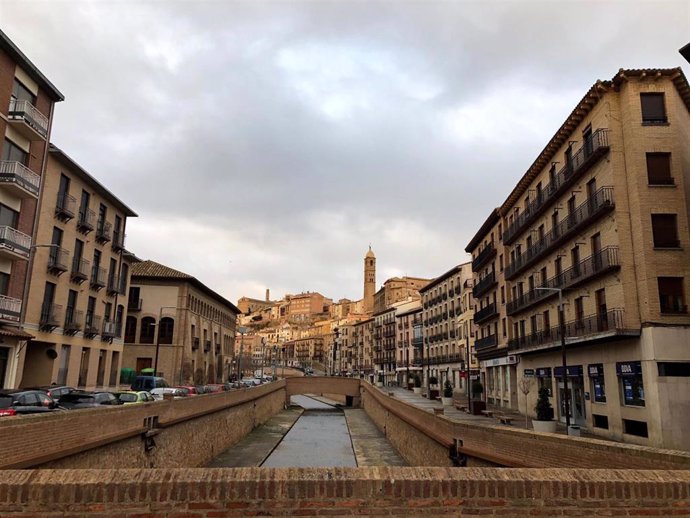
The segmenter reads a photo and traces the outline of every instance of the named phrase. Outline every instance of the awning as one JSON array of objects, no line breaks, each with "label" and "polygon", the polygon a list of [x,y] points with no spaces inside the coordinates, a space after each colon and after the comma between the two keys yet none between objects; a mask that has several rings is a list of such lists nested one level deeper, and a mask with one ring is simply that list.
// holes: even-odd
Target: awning
[{"label": "awning", "polygon": [[25,340],[29,340],[35,338],[34,336],[18,328],[10,327],[0,327],[0,336],[20,339]]}]

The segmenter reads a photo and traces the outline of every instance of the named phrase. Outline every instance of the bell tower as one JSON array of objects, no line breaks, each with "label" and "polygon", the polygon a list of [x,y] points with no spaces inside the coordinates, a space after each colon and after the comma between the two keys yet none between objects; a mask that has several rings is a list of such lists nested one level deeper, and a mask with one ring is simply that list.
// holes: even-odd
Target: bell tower
[{"label": "bell tower", "polygon": [[363,303],[365,312],[369,313],[373,312],[376,281],[376,259],[370,245],[364,259],[364,284]]}]

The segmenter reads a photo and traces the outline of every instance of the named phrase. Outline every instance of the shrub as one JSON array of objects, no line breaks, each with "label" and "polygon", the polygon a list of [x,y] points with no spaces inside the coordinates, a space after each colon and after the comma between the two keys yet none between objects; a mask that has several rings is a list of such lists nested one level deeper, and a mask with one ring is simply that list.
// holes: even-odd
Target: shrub
[{"label": "shrub", "polygon": [[473,395],[477,396],[481,396],[483,392],[483,386],[481,382],[477,380],[472,383],[472,391]]},{"label": "shrub", "polygon": [[418,388],[419,388],[423,385],[422,384],[420,376],[416,375],[415,377],[414,375],[414,386]]},{"label": "shrub", "polygon": [[447,398],[452,398],[453,396],[453,388],[449,380],[445,380],[444,387],[443,396]]},{"label": "shrub", "polygon": [[541,387],[539,391],[538,399],[535,407],[536,415],[536,419],[540,421],[550,421],[553,417],[554,414],[553,409],[548,397],[548,389],[545,387]]},{"label": "shrub", "polygon": [[429,379],[429,384],[432,385],[437,385],[438,383],[438,379],[434,376],[430,376]]}]

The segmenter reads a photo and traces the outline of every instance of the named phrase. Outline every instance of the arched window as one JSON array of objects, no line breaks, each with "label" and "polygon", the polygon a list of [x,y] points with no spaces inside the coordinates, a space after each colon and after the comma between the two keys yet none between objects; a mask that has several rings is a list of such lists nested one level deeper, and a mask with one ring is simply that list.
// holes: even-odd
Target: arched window
[{"label": "arched window", "polygon": [[159,344],[172,344],[173,338],[174,324],[174,320],[169,317],[164,317],[160,320],[159,333]]},{"label": "arched window", "polygon": [[141,323],[140,343],[145,344],[153,344],[155,335],[155,318],[151,317],[143,317]]},{"label": "arched window", "polygon": [[137,318],[133,316],[127,316],[126,320],[124,342],[127,343],[135,343],[136,339]]}]

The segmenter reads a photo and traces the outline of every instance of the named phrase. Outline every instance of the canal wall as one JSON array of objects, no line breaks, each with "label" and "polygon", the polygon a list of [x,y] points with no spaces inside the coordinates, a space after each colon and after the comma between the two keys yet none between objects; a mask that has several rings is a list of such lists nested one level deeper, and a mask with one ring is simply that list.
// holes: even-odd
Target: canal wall
[{"label": "canal wall", "polygon": [[284,408],[285,398],[285,380],[253,388],[139,405],[130,405],[108,408],[4,419],[0,419],[0,441],[3,445],[3,454],[0,458],[0,468],[166,468],[200,466],[239,441],[253,429]]},{"label": "canal wall", "polygon": [[453,448],[458,444],[456,459],[467,466],[490,465],[509,467],[549,468],[554,467],[624,469],[677,469],[690,470],[690,452],[667,450],[594,439],[536,432],[519,428],[479,423],[453,421],[441,415],[436,416],[425,410],[396,399],[367,383],[361,383],[361,405],[383,433],[411,466],[445,466],[453,464],[450,456]]},{"label": "canal wall", "polygon": [[0,516],[47,518],[62,516],[113,518],[211,518],[249,516],[362,516],[379,517],[499,515],[505,518],[533,516],[634,516],[646,515],[690,517],[690,471],[652,471],[465,468],[392,468],[273,468],[128,470],[18,470],[0,471]]}]

